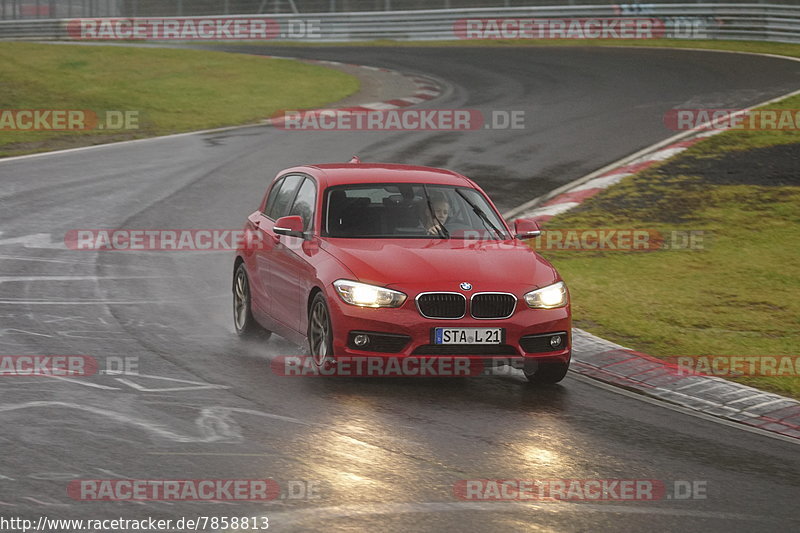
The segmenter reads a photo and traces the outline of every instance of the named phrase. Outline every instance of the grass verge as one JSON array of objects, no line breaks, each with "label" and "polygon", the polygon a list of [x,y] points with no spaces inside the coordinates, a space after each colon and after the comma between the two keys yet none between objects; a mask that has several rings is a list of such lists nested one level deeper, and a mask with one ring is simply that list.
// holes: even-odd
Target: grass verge
[{"label": "grass verge", "polygon": [[336,101],[356,92],[360,88],[356,77],[331,69],[294,61],[224,53],[190,50],[100,46],[56,45],[0,42],[0,62],[3,66],[3,80],[0,84],[0,99],[3,109],[28,109],[91,110],[103,116],[106,111],[135,111],[138,129],[94,129],[76,132],[0,130],[0,156],[13,155],[226,126],[255,123],[282,109],[318,107]]},{"label": "grass verge", "polygon": [[[800,231],[800,146],[779,144],[769,147],[760,147],[717,155],[709,162],[709,148],[688,151],[669,162],[626,179],[573,210],[549,220],[545,228],[628,228],[655,229],[668,236],[673,231],[703,231],[703,239],[698,249],[644,252],[551,251],[542,253],[556,265],[572,289],[575,325],[608,339],[658,357],[704,355],[797,356],[800,341]],[[748,377],[735,380],[766,390],[800,399],[800,379],[796,377]]]}]

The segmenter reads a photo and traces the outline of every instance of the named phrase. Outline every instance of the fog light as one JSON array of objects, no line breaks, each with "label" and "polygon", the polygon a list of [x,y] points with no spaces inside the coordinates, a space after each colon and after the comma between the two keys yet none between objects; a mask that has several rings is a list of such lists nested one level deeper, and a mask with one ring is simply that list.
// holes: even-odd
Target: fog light
[{"label": "fog light", "polygon": [[353,341],[355,345],[360,347],[365,345],[369,343],[369,339],[368,335],[360,334],[359,334],[355,336]]},{"label": "fog light", "polygon": [[556,335],[556,336],[551,337],[550,342],[551,347],[556,348],[562,344],[562,339],[560,335]]}]

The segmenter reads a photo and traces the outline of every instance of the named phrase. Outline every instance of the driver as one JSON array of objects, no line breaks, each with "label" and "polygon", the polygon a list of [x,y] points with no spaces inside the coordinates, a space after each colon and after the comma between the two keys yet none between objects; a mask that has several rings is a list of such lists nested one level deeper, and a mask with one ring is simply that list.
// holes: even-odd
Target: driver
[{"label": "driver", "polygon": [[426,204],[423,210],[423,224],[428,234],[437,235],[443,232],[444,225],[449,217],[450,205],[446,197],[441,193],[435,193],[431,195],[430,204],[431,209],[428,209]]}]

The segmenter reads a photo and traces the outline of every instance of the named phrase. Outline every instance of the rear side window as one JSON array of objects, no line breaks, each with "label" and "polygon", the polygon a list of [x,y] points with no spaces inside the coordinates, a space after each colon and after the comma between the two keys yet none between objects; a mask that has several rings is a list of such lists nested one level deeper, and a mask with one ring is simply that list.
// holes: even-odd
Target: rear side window
[{"label": "rear side window", "polygon": [[295,175],[291,175],[282,178],[275,185],[272,190],[268,199],[264,213],[269,218],[274,220],[286,215],[303,178],[302,176]]}]

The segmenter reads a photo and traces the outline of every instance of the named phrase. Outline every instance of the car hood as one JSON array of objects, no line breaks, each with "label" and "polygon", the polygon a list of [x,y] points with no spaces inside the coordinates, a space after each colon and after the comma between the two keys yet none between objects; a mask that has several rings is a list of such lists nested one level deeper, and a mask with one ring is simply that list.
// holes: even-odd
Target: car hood
[{"label": "car hood", "polygon": [[476,291],[511,291],[528,290],[550,284],[559,279],[555,269],[544,259],[523,243],[515,240],[501,242],[487,241],[468,241],[456,239],[397,239],[387,240],[365,239],[330,239],[323,242],[322,246],[348,268],[362,282],[397,288],[425,290],[457,290],[460,282],[470,282]]}]

